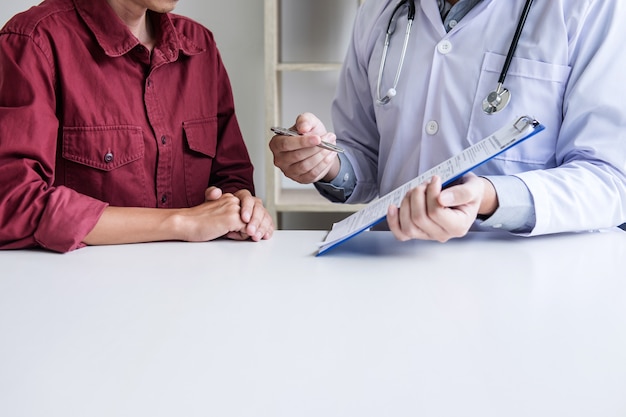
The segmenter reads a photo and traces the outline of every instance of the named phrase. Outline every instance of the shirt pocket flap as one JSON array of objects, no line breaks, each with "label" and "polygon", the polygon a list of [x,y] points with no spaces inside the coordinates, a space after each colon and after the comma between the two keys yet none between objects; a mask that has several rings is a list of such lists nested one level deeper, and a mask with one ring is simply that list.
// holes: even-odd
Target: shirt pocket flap
[{"label": "shirt pocket flap", "polygon": [[84,165],[104,171],[110,171],[144,157],[144,147],[142,131],[140,127],[130,126],[96,126],[94,127],[63,127],[63,139],[62,156],[66,159]]},{"label": "shirt pocket flap", "polygon": [[211,118],[201,120],[187,121],[183,123],[183,127],[187,143],[190,149],[195,152],[214,158],[216,154],[217,140],[216,142],[217,132],[217,118]]}]

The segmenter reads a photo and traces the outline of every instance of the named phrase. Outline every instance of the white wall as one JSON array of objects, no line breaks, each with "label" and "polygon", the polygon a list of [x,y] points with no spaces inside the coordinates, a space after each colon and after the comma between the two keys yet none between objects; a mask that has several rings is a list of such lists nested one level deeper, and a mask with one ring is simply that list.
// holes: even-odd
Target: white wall
[{"label": "white wall", "polygon": [[[208,27],[214,34],[232,83],[238,119],[255,167],[255,182],[258,196],[265,197],[264,153],[267,136],[264,130],[264,71],[263,0],[228,1],[224,0],[180,0],[175,12],[193,18]],[[13,15],[39,3],[41,0],[4,0],[0,12],[0,25],[4,25]]]}]

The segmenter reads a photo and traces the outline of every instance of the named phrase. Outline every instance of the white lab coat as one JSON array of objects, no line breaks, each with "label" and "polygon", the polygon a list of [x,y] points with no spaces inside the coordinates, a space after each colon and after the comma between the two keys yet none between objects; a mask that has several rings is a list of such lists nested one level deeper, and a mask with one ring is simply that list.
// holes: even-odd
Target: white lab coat
[{"label": "white lab coat", "polygon": [[[544,131],[474,170],[478,175],[517,175],[530,190],[535,207],[536,223],[531,235],[611,227],[626,221],[626,107],[622,104],[626,97],[626,54],[623,49],[626,39],[626,2],[622,0],[555,0],[534,2],[504,84],[511,92],[511,102],[503,111],[487,116],[482,110],[482,100],[495,88],[525,0],[482,0],[447,34],[445,30],[435,0],[416,0],[417,11],[396,96],[386,106],[376,105],[377,81],[386,27],[397,0],[373,0],[364,2],[355,22],[353,38],[346,57],[332,111],[334,129],[355,171],[357,184],[347,203],[365,202],[391,191],[522,115],[531,115],[547,127]],[[382,95],[392,86],[402,47],[407,20],[404,8],[391,41],[381,88]]]}]

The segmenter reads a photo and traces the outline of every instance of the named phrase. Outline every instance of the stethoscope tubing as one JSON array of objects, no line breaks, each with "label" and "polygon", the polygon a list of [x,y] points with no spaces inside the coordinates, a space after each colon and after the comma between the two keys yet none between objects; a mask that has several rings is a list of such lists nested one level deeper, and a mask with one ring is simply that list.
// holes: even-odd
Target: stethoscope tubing
[{"label": "stethoscope tubing", "polygon": [[518,42],[521,36],[528,15],[533,2],[533,0],[526,0],[522,13],[518,21],[517,27],[510,45],[498,82],[499,84],[503,84],[508,73],[511,62],[515,52],[517,48]]},{"label": "stethoscope tubing", "polygon": [[[410,36],[411,29],[415,14],[415,5],[414,0],[401,0],[396,6],[392,12],[390,19],[388,23],[378,76],[377,85],[377,102],[380,104],[387,104],[395,94],[396,89],[404,62]],[[391,36],[395,29],[394,18],[397,12],[406,2],[408,8],[407,23],[404,40],[398,67],[395,75],[393,84],[384,97],[381,97],[380,89]]]},{"label": "stethoscope tubing", "polygon": [[[404,62],[412,25],[414,18],[416,9],[414,0],[400,0],[393,10],[387,26],[387,30],[379,70],[377,86],[377,103],[383,105],[388,103],[396,94],[396,89]],[[520,38],[524,28],[533,0],[526,0],[525,4],[519,19],[500,74],[496,90],[488,95],[485,101],[484,111],[488,114],[492,114],[504,108],[508,103],[510,99],[510,92],[503,85],[507,75]],[[393,32],[395,15],[403,4],[408,6],[407,25],[403,47],[392,87],[388,90],[386,95],[381,98],[381,89],[382,79],[390,42],[390,38]],[[493,95],[497,103],[490,100]]]}]

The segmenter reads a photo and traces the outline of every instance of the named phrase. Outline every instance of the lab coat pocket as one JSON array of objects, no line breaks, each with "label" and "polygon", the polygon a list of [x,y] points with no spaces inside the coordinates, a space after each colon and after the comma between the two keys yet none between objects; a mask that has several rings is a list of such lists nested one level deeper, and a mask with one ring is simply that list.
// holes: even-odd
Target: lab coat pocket
[{"label": "lab coat pocket", "polygon": [[216,155],[218,121],[216,117],[204,119],[187,121],[183,123],[183,127],[186,144],[184,155],[184,169],[186,193],[189,206],[195,206],[204,202],[204,193],[206,189],[210,184],[213,161]]},{"label": "lab coat pocket", "polygon": [[555,154],[556,142],[562,121],[564,92],[571,68],[567,66],[514,57],[511,62],[504,84],[511,94],[510,102],[504,109],[491,115],[484,113],[482,109],[483,101],[488,94],[495,89],[506,57],[492,53],[486,53],[484,59],[480,77],[475,96],[468,132],[468,140],[473,144],[524,114],[535,118],[545,126],[546,130],[536,137],[508,150],[495,158],[495,162],[502,161],[502,166],[507,165],[507,171],[525,171],[530,169],[547,168],[555,165]]},{"label": "lab coat pocket", "polygon": [[117,126],[108,126],[64,127],[62,131],[62,148],[64,185],[84,194],[116,206],[146,206],[147,202],[146,187],[146,179],[141,162],[144,156],[144,147],[142,129],[136,126]]}]

